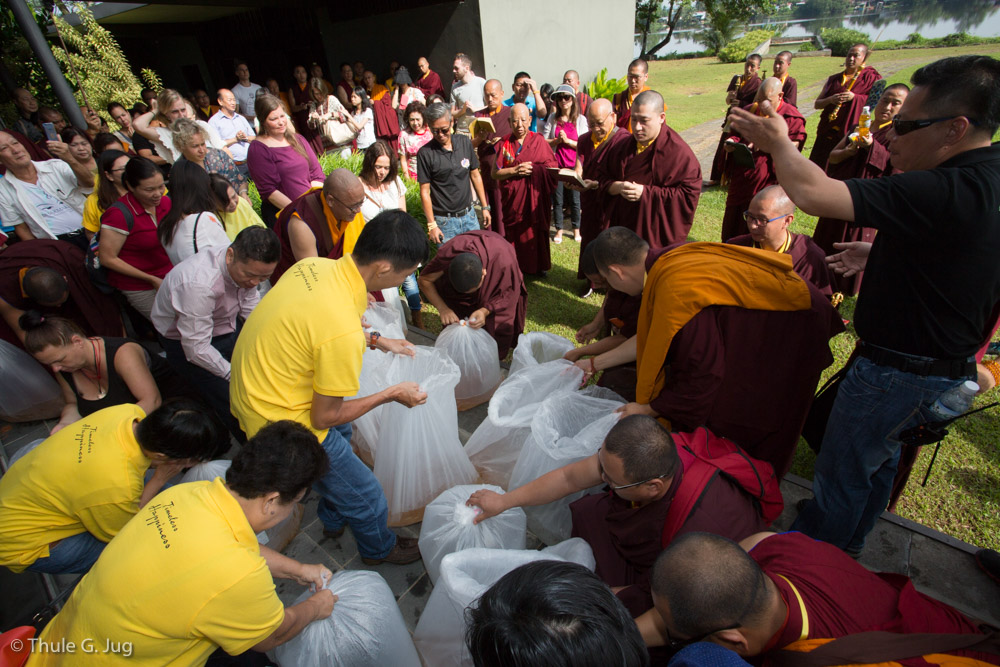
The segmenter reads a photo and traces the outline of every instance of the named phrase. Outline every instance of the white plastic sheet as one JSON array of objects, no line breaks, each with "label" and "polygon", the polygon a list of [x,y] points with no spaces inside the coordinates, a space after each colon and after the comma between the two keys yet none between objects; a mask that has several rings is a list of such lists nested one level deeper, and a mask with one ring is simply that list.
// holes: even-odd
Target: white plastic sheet
[{"label": "white plastic sheet", "polygon": [[528,367],[504,380],[490,401],[487,417],[476,430],[466,444],[466,453],[479,472],[483,482],[509,488],[510,476],[524,443],[530,432],[530,424],[543,401],[557,394],[565,395],[564,400],[571,401],[575,399],[568,395],[574,392],[583,378],[583,372],[566,360],[560,359]]},{"label": "white plastic sheet", "polygon": [[6,341],[0,340],[0,402],[0,419],[13,422],[36,421],[58,417],[65,402],[58,384],[33,357]]},{"label": "white plastic sheet", "polygon": [[232,460],[214,460],[212,461],[204,462],[191,467],[181,478],[180,483],[184,483],[202,481],[213,481],[217,477],[225,478],[226,473],[232,464]]},{"label": "white plastic sheet", "polygon": [[[352,442],[360,458],[370,467],[374,465],[374,454],[378,439],[379,428],[384,404],[372,409],[352,422],[353,428]],[[365,349],[362,362],[362,368],[359,379],[359,390],[356,397],[361,398],[378,392],[387,387],[385,372],[391,355],[378,350]]]},{"label": "white plastic sheet", "polygon": [[502,494],[504,489],[489,485],[461,485],[445,491],[426,507],[418,543],[425,568],[433,584],[437,584],[441,560],[450,553],[472,548],[513,549],[524,549],[526,541],[526,518],[522,508],[513,508],[474,525],[473,520],[480,511],[466,505],[469,495],[483,488]]},{"label": "white plastic sheet", "polygon": [[574,343],[564,337],[545,332],[530,332],[521,334],[518,339],[518,343],[513,353],[509,373],[511,375],[525,368],[562,358],[567,352],[575,347]]},{"label": "white plastic sheet", "polygon": [[[298,667],[420,667],[420,661],[409,633],[389,586],[379,574],[369,571],[343,570],[333,575],[326,587],[338,596],[331,617],[310,623],[298,636],[274,649],[276,658],[283,665]],[[306,592],[297,599],[297,603],[308,598],[312,593]]]},{"label": "white plastic sheet", "polygon": [[400,309],[392,302],[375,302],[370,304],[364,315],[364,321],[368,324],[367,331],[378,331],[382,337],[394,339],[401,339],[405,338]]},{"label": "white plastic sheet", "polygon": [[[532,421],[531,434],[526,441],[511,475],[510,488],[516,489],[557,468],[585,458],[596,453],[607,434],[620,418],[614,411],[623,401],[592,397],[577,393],[568,400],[563,396],[556,395],[545,400]],[[552,544],[566,540],[571,534],[570,503],[583,496],[585,492],[579,492],[545,505],[525,508],[529,528],[543,543]]]},{"label": "white plastic sheet", "polygon": [[501,550],[474,548],[447,555],[442,561],[440,575],[414,632],[414,642],[425,664],[437,667],[471,667],[472,661],[464,642],[466,627],[465,610],[501,577],[520,566],[530,562],[549,560],[576,562],[593,570],[594,558],[589,546],[577,537],[571,545],[562,545],[540,551],[526,550]]},{"label": "white plastic sheet", "polygon": [[455,391],[458,410],[466,410],[488,401],[499,385],[501,380],[497,343],[493,337],[483,329],[475,329],[466,325],[464,320],[459,323],[446,327],[435,341],[435,348],[444,349],[460,369],[461,377]]},{"label": "white plastic sheet", "polygon": [[425,506],[443,491],[457,485],[473,483],[478,476],[459,440],[454,389],[459,379],[459,369],[444,351],[418,345],[415,357],[391,355],[385,371],[385,387],[408,381],[417,382],[427,394],[426,404],[410,408],[395,402],[385,404],[382,409],[375,457],[374,474],[383,487],[389,506],[389,524],[393,526],[409,525],[421,520]]}]

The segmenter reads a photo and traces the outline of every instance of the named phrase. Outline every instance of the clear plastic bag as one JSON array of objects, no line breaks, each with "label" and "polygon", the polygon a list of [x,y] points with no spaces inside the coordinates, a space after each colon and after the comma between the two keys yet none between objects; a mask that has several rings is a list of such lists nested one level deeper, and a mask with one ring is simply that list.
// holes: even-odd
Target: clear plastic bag
[{"label": "clear plastic bag", "polygon": [[[527,439],[511,474],[510,489],[516,489],[557,468],[585,458],[596,453],[607,434],[619,419],[614,410],[622,405],[623,401],[592,397],[577,393],[567,400],[565,396],[556,395],[545,400],[532,421],[531,434]],[[583,496],[585,492],[579,492],[545,505],[525,508],[529,528],[543,543],[552,544],[568,539],[571,533],[570,503]]]},{"label": "clear plastic bag", "polygon": [[[353,430],[352,443],[357,454],[369,467],[373,467],[375,450],[377,444],[382,411],[385,405],[379,405],[369,411],[352,422]],[[359,389],[356,397],[359,398],[376,393],[387,387],[385,374],[391,355],[378,350],[365,349],[362,364],[362,368],[359,379]]]},{"label": "clear plastic bag", "polygon": [[27,454],[35,449],[47,439],[41,438],[33,441],[23,446],[14,453],[10,458],[8,462],[8,469]]},{"label": "clear plastic bag", "polygon": [[184,483],[202,481],[213,481],[217,477],[221,477],[225,480],[225,475],[232,463],[232,460],[214,460],[195,465],[185,472],[179,483]]},{"label": "clear plastic bag", "polygon": [[0,419],[12,422],[36,421],[58,417],[65,403],[61,390],[56,382],[36,360],[24,351],[5,341],[0,339]]},{"label": "clear plastic bag", "polygon": [[518,339],[518,343],[513,353],[509,373],[511,375],[525,368],[562,358],[567,352],[575,347],[574,343],[564,337],[545,332],[530,332],[521,334]]},{"label": "clear plastic bag", "polygon": [[[526,563],[548,560],[564,561],[580,556],[584,561],[572,561],[593,569],[593,556],[586,557],[586,551],[576,543],[567,548],[551,548],[540,551],[526,550],[502,550],[474,548],[447,555],[442,561],[440,575],[414,632],[414,642],[425,664],[437,667],[471,667],[472,661],[464,642],[466,627],[465,610],[502,576]],[[585,541],[582,545],[589,551]]]},{"label": "clear plastic bag", "polygon": [[437,583],[441,560],[448,554],[472,548],[513,549],[524,550],[526,541],[526,519],[522,508],[513,508],[474,525],[472,520],[480,512],[475,508],[467,506],[466,502],[471,494],[481,489],[486,489],[502,494],[504,489],[489,485],[461,485],[445,491],[426,507],[419,537],[419,546],[424,565],[433,585]]},{"label": "clear plastic bag", "polygon": [[401,313],[399,309],[393,302],[372,302],[364,314],[364,320],[367,324],[367,331],[378,331],[382,337],[393,339],[405,339]]},{"label": "clear plastic bag", "polygon": [[[331,617],[310,623],[299,635],[274,649],[277,661],[284,665],[299,667],[420,667],[420,661],[409,633],[389,586],[379,574],[369,571],[343,570],[333,575],[326,587],[338,596]],[[307,591],[297,599],[296,603],[306,600],[312,593]]]},{"label": "clear plastic bag", "polygon": [[475,329],[466,325],[464,321],[446,327],[436,339],[435,348],[444,349],[460,369],[461,377],[455,391],[457,405],[459,410],[466,410],[488,401],[496,390],[501,380],[497,343],[493,337],[483,329]]},{"label": "clear plastic bag", "polygon": [[386,387],[407,381],[417,382],[427,394],[426,404],[410,408],[395,402],[385,404],[382,409],[375,457],[374,474],[383,487],[389,506],[389,524],[393,526],[409,525],[421,520],[425,506],[443,491],[457,485],[474,483],[478,476],[459,439],[454,389],[459,379],[459,369],[444,351],[418,345],[415,357],[391,354],[385,372]]},{"label": "clear plastic bag", "polygon": [[[568,361],[561,359],[531,366],[505,379],[490,400],[487,417],[476,430],[466,444],[466,453],[479,472],[483,482],[509,488],[510,476],[524,443],[530,432],[530,424],[543,401],[557,394],[570,394],[576,390],[583,377],[583,372]],[[564,400],[574,400],[567,395]]]}]

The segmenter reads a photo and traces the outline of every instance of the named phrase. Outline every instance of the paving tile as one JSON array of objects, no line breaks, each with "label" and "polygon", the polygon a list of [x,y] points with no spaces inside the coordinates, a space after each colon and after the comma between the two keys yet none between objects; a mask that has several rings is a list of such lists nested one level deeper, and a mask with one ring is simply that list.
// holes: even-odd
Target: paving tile
[{"label": "paving tile", "polygon": [[[285,550],[285,555],[302,563],[311,564],[319,563],[324,565],[334,573],[343,568],[334,559],[306,534],[300,533]],[[276,579],[275,583],[278,596],[286,606],[292,604],[299,595],[308,588],[292,580],[282,579]]]},{"label": "paving tile", "polygon": [[386,580],[394,596],[398,599],[415,585],[421,577],[426,578],[426,572],[422,560],[406,565],[399,565],[384,563],[372,566],[365,565],[359,555],[345,565],[345,569],[352,570],[365,570],[377,572]]},{"label": "paving tile", "polygon": [[784,508],[782,514],[775,521],[770,529],[778,531],[784,531],[788,529],[798,514],[797,504],[801,499],[812,498],[812,490],[788,479],[784,479],[781,484],[781,490],[784,501]]},{"label": "paving tile", "polygon": [[951,605],[969,615],[985,621],[1000,628],[1000,589],[976,564],[973,555],[914,532],[910,552],[910,575],[919,590]]},{"label": "paving tile", "polygon": [[45,438],[49,436],[50,430],[42,421],[34,422],[16,423],[16,424],[0,422],[0,441],[4,445],[6,454],[9,457],[22,446],[38,438]]},{"label": "paving tile", "polygon": [[866,545],[859,562],[869,569],[878,572],[890,572],[909,576],[910,571],[910,553],[913,533],[907,529],[885,520],[879,520],[873,530],[866,539]]},{"label": "paving tile", "polygon": [[350,528],[346,529],[340,538],[331,538],[323,535],[323,523],[317,518],[307,525],[304,519],[302,532],[306,535],[337,563],[342,566],[355,558],[358,554],[357,546]]},{"label": "paving tile", "polygon": [[430,582],[429,578],[426,574],[420,577],[411,589],[402,595],[398,600],[398,605],[402,614],[408,630],[412,633],[415,629],[417,623],[428,601],[433,586]]}]

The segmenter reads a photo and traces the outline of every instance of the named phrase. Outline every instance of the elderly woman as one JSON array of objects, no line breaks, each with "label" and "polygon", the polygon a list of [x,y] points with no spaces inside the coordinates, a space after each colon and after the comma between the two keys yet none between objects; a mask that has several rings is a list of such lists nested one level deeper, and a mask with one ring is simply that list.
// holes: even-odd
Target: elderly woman
[{"label": "elderly woman", "polygon": [[[133,124],[135,132],[133,136],[135,148],[138,154],[144,157],[148,157],[158,164],[171,164],[184,154],[175,146],[170,128],[177,119],[190,119],[202,128],[207,146],[221,150],[225,150],[225,143],[206,122],[194,120],[193,106],[174,89],[164,89],[158,94],[150,111],[136,118]],[[150,149],[161,159],[155,159],[143,151]]]},{"label": "elderly woman", "polygon": [[226,151],[208,146],[208,138],[204,129],[200,123],[186,118],[182,118],[175,121],[171,127],[172,141],[173,145],[188,161],[198,165],[210,174],[218,174],[226,178],[236,190],[238,195],[248,199],[248,182],[246,178],[237,168],[231,156]]}]

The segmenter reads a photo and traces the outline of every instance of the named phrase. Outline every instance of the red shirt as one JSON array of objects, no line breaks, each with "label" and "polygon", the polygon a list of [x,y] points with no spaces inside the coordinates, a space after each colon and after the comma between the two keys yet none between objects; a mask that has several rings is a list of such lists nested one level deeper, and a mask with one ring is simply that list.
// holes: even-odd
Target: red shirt
[{"label": "red shirt", "polygon": [[[125,242],[119,253],[119,258],[139,270],[159,278],[164,278],[173,266],[157,235],[157,225],[171,209],[170,197],[164,196],[155,210],[156,218],[155,222],[143,208],[130,191],[118,200],[131,210],[134,218],[134,223],[130,233],[123,213],[114,207],[109,207],[101,217],[102,227],[111,227],[127,235]],[[154,289],[149,282],[121,274],[112,270],[108,270],[108,283],[121,290],[142,291]],[[120,233],[117,231],[104,233]]]}]

